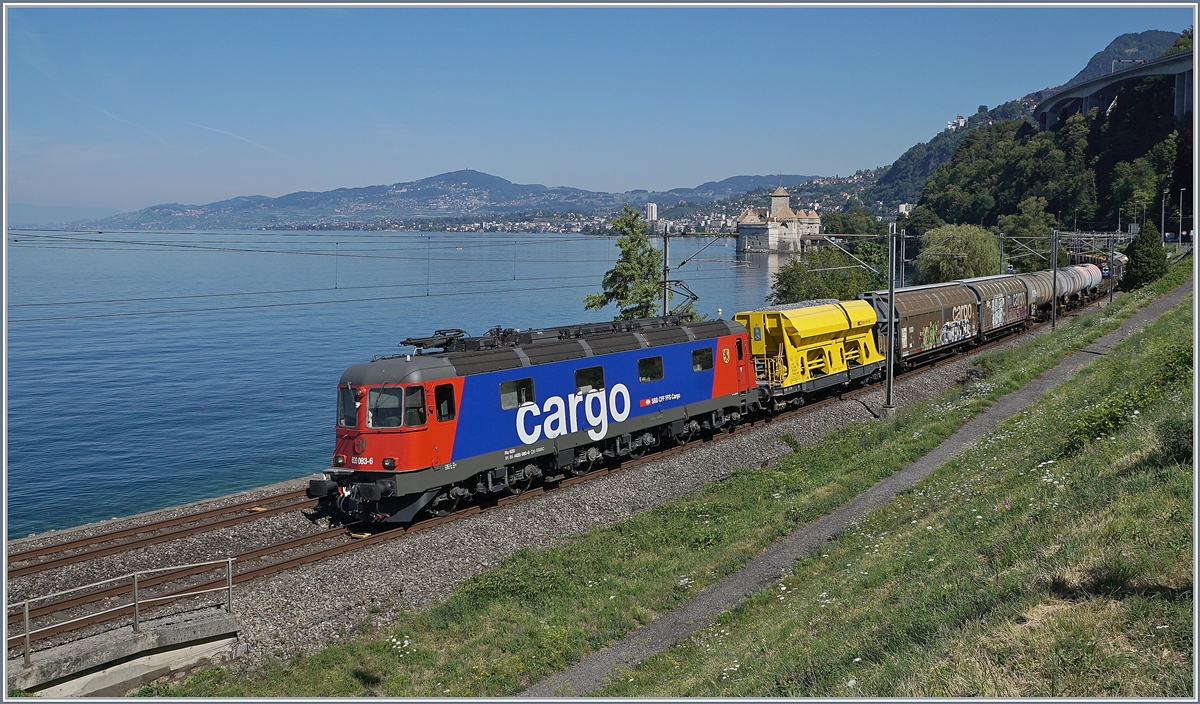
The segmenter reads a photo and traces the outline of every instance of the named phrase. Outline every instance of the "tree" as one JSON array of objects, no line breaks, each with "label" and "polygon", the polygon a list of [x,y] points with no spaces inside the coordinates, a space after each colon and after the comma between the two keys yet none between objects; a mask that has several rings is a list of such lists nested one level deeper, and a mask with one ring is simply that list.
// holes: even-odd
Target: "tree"
[{"label": "tree", "polygon": [[780,268],[775,275],[767,301],[774,304],[785,304],[821,298],[847,300],[855,298],[861,293],[874,288],[878,284],[870,273],[834,247],[820,247],[798,254]]},{"label": "tree", "polygon": [[1175,41],[1174,45],[1167,49],[1163,55],[1167,55],[1191,49],[1193,44],[1193,28],[1189,27],[1183,31],[1180,37]]},{"label": "tree", "polygon": [[874,215],[861,206],[853,205],[845,213],[827,212],[821,215],[821,224],[824,234],[880,234],[881,231],[886,232],[886,226],[876,220]]},{"label": "tree", "polygon": [[621,252],[613,268],[606,273],[602,280],[604,292],[587,295],[584,300],[585,310],[599,310],[615,302],[619,307],[619,313],[613,320],[623,320],[656,316],[661,304],[661,276],[663,263],[662,252],[651,245],[649,233],[649,225],[641,219],[640,213],[626,203],[621,213],[611,224],[611,228],[621,235],[615,244]]},{"label": "tree", "polygon": [[947,225],[926,232],[922,237],[922,249],[916,264],[918,279],[922,285],[999,273],[999,252],[996,236],[976,225]]},{"label": "tree", "polygon": [[899,216],[896,224],[897,230],[905,230],[906,236],[920,236],[929,230],[942,226],[946,224],[935,212],[925,205],[917,205],[908,214]]},{"label": "tree", "polygon": [[1017,238],[1006,241],[1006,249],[1010,263],[1017,272],[1037,271],[1048,267],[1049,260],[1042,254],[1049,251],[1051,230],[1055,221],[1045,210],[1047,203],[1046,199],[1039,196],[1025,198],[1019,205],[1019,215],[1001,215],[998,219],[998,228],[1005,238]]},{"label": "tree", "polygon": [[1139,288],[1158,279],[1166,273],[1167,267],[1166,254],[1162,247],[1161,235],[1152,221],[1147,222],[1125,252],[1130,257],[1121,283],[1122,288],[1127,291]]},{"label": "tree", "polygon": [[853,251],[854,256],[864,263],[880,272],[879,276],[872,275],[879,284],[886,284],[886,273],[888,265],[888,255],[886,239],[882,241],[868,240],[860,241]]}]

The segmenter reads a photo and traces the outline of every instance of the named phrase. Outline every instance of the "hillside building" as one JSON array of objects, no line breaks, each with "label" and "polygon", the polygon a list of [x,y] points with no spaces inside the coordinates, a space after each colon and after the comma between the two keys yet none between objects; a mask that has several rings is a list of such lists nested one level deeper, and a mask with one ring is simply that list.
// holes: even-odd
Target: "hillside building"
[{"label": "hillside building", "polygon": [[962,115],[958,115],[955,120],[947,121],[946,131],[954,131],[958,129],[964,129],[967,125],[967,121]]},{"label": "hillside building", "polygon": [[820,217],[816,211],[801,209],[794,211],[790,208],[790,194],[781,186],[770,194],[771,203],[768,208],[746,208],[737,219],[737,252],[802,252],[820,244]]}]

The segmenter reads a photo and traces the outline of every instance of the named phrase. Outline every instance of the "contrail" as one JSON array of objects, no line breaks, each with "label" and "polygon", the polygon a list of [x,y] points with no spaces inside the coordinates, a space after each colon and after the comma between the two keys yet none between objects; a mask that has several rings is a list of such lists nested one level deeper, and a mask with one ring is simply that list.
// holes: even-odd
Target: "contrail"
[{"label": "contrail", "polygon": [[61,94],[97,111],[115,120],[135,127],[151,135],[165,147],[170,147],[161,137],[149,129],[141,125],[115,115],[107,110],[91,104],[79,98],[64,91],[60,90]]},{"label": "contrail", "polygon": [[194,123],[187,122],[189,125],[221,134],[232,137],[252,145],[282,156],[287,156],[276,150],[236,134],[223,130]]}]

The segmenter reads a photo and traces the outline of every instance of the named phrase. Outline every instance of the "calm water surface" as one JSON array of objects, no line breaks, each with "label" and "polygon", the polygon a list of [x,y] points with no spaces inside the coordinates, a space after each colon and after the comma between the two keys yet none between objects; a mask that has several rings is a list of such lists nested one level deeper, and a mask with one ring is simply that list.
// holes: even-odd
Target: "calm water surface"
[{"label": "calm water surface", "polygon": [[[582,297],[600,290],[600,280],[618,256],[613,239],[555,234],[362,233],[358,232],[226,233],[110,233],[55,237],[9,234],[7,269],[8,358],[7,535],[13,537],[146,511],[315,473],[327,466],[332,446],[335,386],[345,367],[396,351],[399,340],[451,327],[479,334],[496,325],[523,328],[612,319],[614,312],[583,311]],[[733,238],[722,238],[673,274],[700,296],[696,307],[711,318],[762,305],[778,261],[763,254],[738,262]],[[671,238],[673,267],[708,242],[708,238]]]}]

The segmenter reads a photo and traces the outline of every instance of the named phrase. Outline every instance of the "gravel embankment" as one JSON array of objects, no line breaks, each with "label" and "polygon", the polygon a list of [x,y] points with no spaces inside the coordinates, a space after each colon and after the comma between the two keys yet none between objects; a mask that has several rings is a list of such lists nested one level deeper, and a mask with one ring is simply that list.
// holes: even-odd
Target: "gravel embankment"
[{"label": "gravel embankment", "polygon": [[[361,624],[384,625],[396,608],[419,608],[446,596],[459,581],[486,571],[519,548],[543,549],[567,537],[605,526],[729,476],[735,469],[762,467],[792,451],[780,438],[785,434],[803,444],[817,443],[826,433],[878,415],[884,396],[882,385],[869,392],[682,452],[547,494],[234,588],[234,607],[249,652],[234,664],[238,669],[259,667],[267,658],[285,659],[298,652],[314,652],[327,644],[359,637]],[[140,570],[217,559],[325,528],[297,511],[153,546],[131,555],[116,555],[10,581],[9,602]],[[305,486],[306,478],[179,507],[9,542],[8,553],[274,494]],[[893,400],[897,407],[936,396],[967,377],[969,357],[896,381]],[[1016,346],[1048,330],[1044,329],[1012,339],[989,351]]]}]

